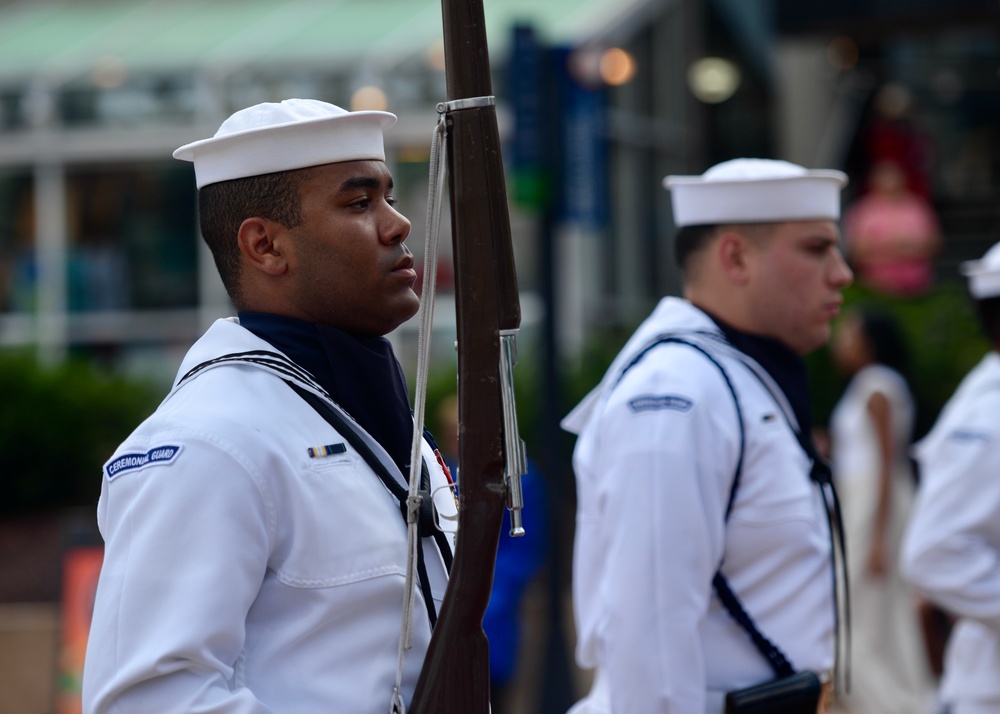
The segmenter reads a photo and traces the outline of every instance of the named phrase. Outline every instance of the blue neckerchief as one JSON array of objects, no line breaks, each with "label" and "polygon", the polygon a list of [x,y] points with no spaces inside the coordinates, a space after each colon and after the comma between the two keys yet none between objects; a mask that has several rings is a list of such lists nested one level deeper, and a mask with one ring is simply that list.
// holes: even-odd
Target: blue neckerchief
[{"label": "blue neckerchief", "polygon": [[405,377],[387,338],[353,334],[331,327],[273,314],[239,312],[241,325],[285,354],[294,362],[312,374],[315,379],[348,414],[385,449],[404,475],[409,473],[413,423]]},{"label": "blue neckerchief", "polygon": [[741,331],[727,324],[713,315],[709,314],[731,344],[762,366],[778,385],[787,398],[798,421],[800,433],[810,440],[812,423],[808,382],[807,366],[802,358],[779,341]]}]

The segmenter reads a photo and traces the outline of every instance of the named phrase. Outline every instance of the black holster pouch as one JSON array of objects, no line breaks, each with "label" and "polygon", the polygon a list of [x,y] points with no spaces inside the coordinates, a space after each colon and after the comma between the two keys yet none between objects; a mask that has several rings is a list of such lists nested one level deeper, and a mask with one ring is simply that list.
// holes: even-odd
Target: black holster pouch
[{"label": "black holster pouch", "polygon": [[779,678],[758,685],[726,693],[724,714],[817,714],[822,690],[822,683],[818,675],[811,671],[802,671],[787,677]]}]

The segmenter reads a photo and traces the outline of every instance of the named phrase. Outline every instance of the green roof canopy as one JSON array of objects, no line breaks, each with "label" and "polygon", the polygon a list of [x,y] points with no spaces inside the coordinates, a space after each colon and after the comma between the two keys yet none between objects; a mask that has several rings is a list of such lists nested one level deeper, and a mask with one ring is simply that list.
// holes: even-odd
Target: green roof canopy
[{"label": "green roof canopy", "polygon": [[[441,13],[439,0],[57,0],[27,0],[0,6],[0,80],[22,80],[33,77],[57,83],[87,75],[104,61],[119,62],[130,71],[193,71],[226,72],[250,66],[375,63],[388,67],[422,54],[441,40]],[[492,53],[503,56],[513,23],[531,23],[545,40],[555,43],[578,43],[607,33],[651,0],[485,0],[485,12]]]}]

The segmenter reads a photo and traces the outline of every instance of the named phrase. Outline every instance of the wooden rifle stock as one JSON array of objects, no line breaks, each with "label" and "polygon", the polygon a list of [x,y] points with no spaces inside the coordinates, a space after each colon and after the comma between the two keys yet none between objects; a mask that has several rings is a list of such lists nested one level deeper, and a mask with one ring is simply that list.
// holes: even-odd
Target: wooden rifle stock
[{"label": "wooden rifle stock", "polygon": [[[459,490],[460,506],[458,540],[449,583],[408,714],[486,714],[489,710],[489,648],[481,623],[489,601],[506,496],[504,474],[505,463],[504,422],[500,370],[502,331],[516,331],[521,323],[496,110],[492,102],[475,101],[446,114],[456,292],[458,357],[459,445]],[[493,97],[482,0],[442,0],[446,69],[449,106],[457,101]]]}]

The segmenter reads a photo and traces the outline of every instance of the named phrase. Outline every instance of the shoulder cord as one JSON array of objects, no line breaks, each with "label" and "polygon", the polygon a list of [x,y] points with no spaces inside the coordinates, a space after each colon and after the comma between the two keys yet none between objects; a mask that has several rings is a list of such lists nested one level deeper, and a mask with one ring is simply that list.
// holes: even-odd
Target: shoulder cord
[{"label": "shoulder cord", "polygon": [[[721,563],[713,578],[712,584],[721,603],[748,635],[758,650],[768,662],[777,677],[782,678],[794,675],[795,669],[781,650],[760,631],[734,592],[722,572]],[[621,381],[627,371],[636,364],[653,348],[662,344],[683,344],[695,349],[708,359],[720,372],[734,400],[740,431],[740,447],[735,471],[726,509],[725,518],[727,522],[733,506],[741,475],[745,448],[745,436],[741,407],[734,387],[724,367],[707,349],[692,341],[675,336],[661,336],[646,346],[623,369],[616,383]],[[792,428],[800,444],[813,459],[813,467],[810,477],[816,480],[817,464],[821,463],[817,454],[807,448],[798,430]],[[691,336],[716,338],[710,333],[695,333]],[[839,523],[839,506],[837,511]]]}]

